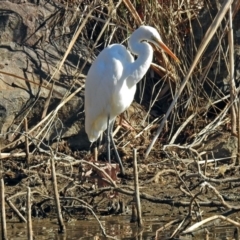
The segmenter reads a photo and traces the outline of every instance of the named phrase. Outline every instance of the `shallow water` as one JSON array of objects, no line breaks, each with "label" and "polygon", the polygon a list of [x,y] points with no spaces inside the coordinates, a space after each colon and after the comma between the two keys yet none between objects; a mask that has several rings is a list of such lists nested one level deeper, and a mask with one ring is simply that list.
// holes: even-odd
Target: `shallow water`
[{"label": "shallow water", "polygon": [[[93,219],[82,221],[73,221],[65,224],[67,229],[65,234],[58,234],[58,227],[56,219],[51,221],[45,220],[37,220],[33,222],[33,230],[35,239],[44,240],[74,240],[78,239],[91,240],[89,239],[101,240],[110,239],[103,236],[99,224]],[[154,239],[155,233],[157,229],[167,222],[160,222],[160,219],[154,218],[145,219],[144,224],[144,228],[142,232],[138,229],[136,223],[129,223],[129,216],[124,217],[120,216],[121,217],[102,218],[101,223],[105,229],[107,234],[115,237],[122,240],[139,239],[147,240]],[[20,223],[12,222],[7,224],[8,239],[15,240],[27,240],[27,229],[26,224]],[[215,240],[238,239],[233,237],[236,228],[227,226],[218,227],[211,228],[209,236],[209,240],[213,239]],[[189,235],[184,236],[179,239],[186,240],[199,240],[206,239],[203,234],[195,234],[195,236]],[[166,230],[165,232],[160,235],[158,239],[164,240],[170,237],[170,235],[173,231]]]}]

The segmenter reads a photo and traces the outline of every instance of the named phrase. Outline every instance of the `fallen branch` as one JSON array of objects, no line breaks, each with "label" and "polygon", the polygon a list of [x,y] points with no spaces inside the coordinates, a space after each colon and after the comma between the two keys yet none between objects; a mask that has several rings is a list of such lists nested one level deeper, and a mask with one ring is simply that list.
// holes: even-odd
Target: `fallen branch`
[{"label": "fallen branch", "polygon": [[220,219],[228,222],[236,226],[236,227],[240,227],[240,223],[237,222],[229,218],[225,217],[221,215],[215,215],[203,220],[200,222],[196,223],[184,231],[183,230],[183,234],[191,233],[192,232],[197,230],[198,228],[207,223],[213,221],[217,219]]}]

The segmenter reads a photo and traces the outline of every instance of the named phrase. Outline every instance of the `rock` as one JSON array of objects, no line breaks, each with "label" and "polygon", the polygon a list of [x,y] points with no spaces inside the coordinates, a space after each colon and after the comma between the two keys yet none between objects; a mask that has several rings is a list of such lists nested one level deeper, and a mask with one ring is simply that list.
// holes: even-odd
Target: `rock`
[{"label": "rock", "polygon": [[[60,71],[55,70],[67,49],[71,40],[71,35],[69,35],[69,29],[80,19],[74,10],[65,11],[63,7],[65,19],[65,27],[57,18],[60,14],[58,6],[44,1],[38,1],[38,4],[14,1],[0,1],[0,30],[1,34],[0,39],[0,134],[0,147],[3,151],[6,137],[10,142],[16,139],[20,133],[25,131],[23,121],[24,116],[28,119],[29,129],[33,128],[37,124],[41,121],[42,115],[53,84],[54,83],[53,91],[51,96],[47,113],[55,109],[63,99],[65,95],[73,92],[78,86],[71,86],[73,77],[77,70],[77,66],[88,56],[87,44],[83,39],[75,44],[64,63]],[[89,145],[84,131],[83,122],[84,114],[80,114],[83,110],[83,94],[76,95],[59,109],[55,118],[50,122],[45,122],[48,126],[45,133],[38,137],[49,142],[56,141],[56,137],[67,138],[80,135],[80,139],[85,139],[86,143],[82,146],[77,144],[80,149]],[[87,73],[88,65],[83,69],[83,73]],[[14,135],[6,133],[10,132],[18,132]],[[33,136],[38,132],[34,132]]]}]

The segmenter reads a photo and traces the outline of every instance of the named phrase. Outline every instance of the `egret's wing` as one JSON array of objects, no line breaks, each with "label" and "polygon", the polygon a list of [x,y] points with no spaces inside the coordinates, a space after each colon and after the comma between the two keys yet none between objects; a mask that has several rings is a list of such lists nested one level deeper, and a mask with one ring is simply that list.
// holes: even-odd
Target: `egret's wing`
[{"label": "egret's wing", "polygon": [[111,104],[113,97],[114,92],[117,90],[117,82],[123,77],[124,68],[128,63],[132,62],[132,57],[125,47],[117,44],[113,44],[103,50],[99,55],[92,65],[88,73],[86,81],[85,90],[85,128],[89,138],[91,142],[95,141],[99,136],[107,127],[107,117],[111,110]]}]

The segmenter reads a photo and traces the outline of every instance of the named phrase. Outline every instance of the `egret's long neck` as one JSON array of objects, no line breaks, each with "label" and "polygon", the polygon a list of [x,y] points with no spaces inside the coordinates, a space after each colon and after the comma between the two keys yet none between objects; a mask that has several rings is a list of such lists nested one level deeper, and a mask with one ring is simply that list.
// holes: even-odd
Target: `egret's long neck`
[{"label": "egret's long neck", "polygon": [[149,68],[153,58],[153,50],[151,46],[146,42],[140,42],[141,40],[140,36],[134,34],[130,37],[129,42],[129,46],[130,50],[133,54],[137,55],[137,60],[130,64],[129,67],[129,75],[127,83],[129,87],[131,87],[137,84],[143,77],[146,73]]}]

